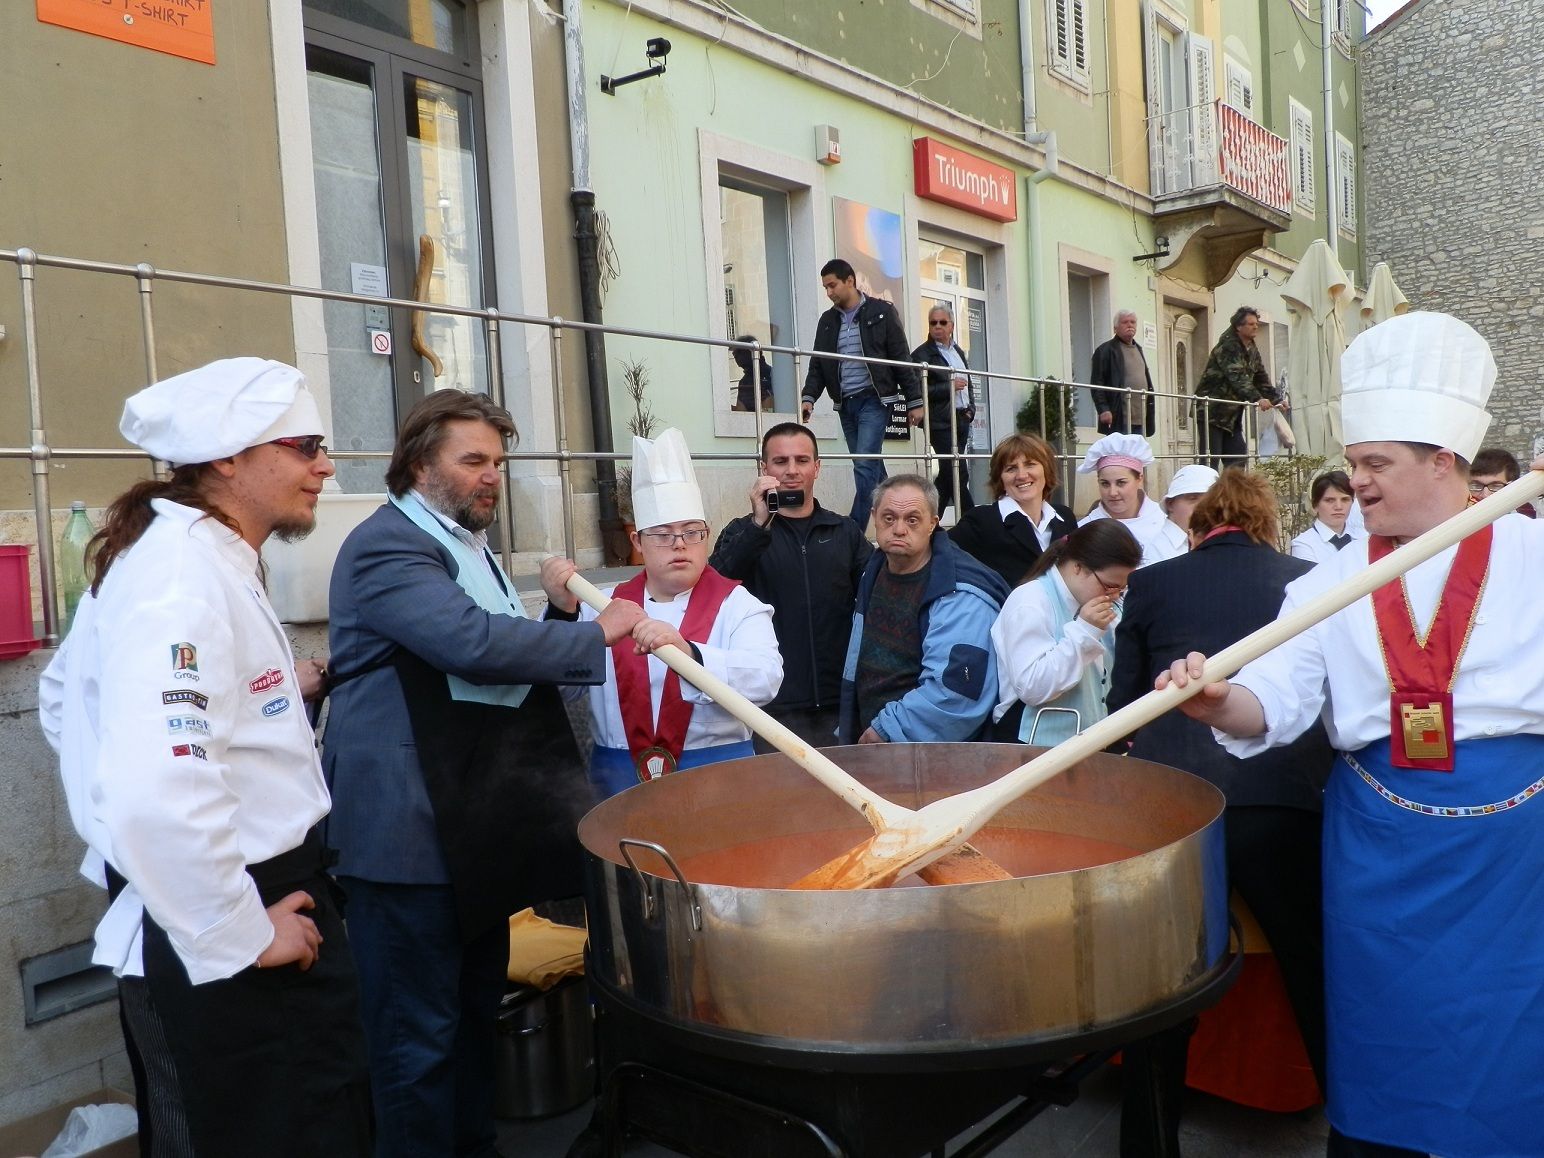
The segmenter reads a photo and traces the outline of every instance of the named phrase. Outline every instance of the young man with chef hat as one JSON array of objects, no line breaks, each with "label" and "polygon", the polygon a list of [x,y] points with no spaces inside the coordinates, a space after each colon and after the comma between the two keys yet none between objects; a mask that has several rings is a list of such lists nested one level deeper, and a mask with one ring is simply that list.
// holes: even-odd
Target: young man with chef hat
[{"label": "young man with chef hat", "polygon": [[300,372],[278,362],[246,357],[221,360],[150,386],[127,400],[120,428],[125,438],[173,467],[170,479],[141,482],[115,500],[87,554],[92,587],[40,686],[40,719],[59,756],[72,822],[90,848],[82,872],[108,887],[113,899],[97,930],[93,960],[118,974],[148,1153],[179,1155],[364,1155],[370,1150],[369,1094],[354,967],[317,826],[330,807],[288,640],[264,592],[259,551],[269,537],[296,538],[311,530],[323,482],[332,475],[320,414]]},{"label": "young man with chef hat", "polygon": [[[644,570],[612,591],[613,601],[641,605],[645,617],[628,638],[612,646],[604,685],[587,690],[595,746],[590,765],[591,782],[603,797],[674,771],[754,754],[748,727],[670,670],[652,652],[672,643],[757,706],[771,702],[782,683],[783,665],[772,623],[772,609],[707,565],[709,526],[685,438],[672,427],[655,439],[633,438],[632,496],[637,527],[631,536],[644,557]],[[572,614],[577,600],[565,591],[552,595],[559,582],[545,583],[555,610]],[[565,582],[574,565],[565,559],[544,566],[544,579]],[[578,609],[586,622],[596,616],[588,606]]]},{"label": "young man with chef hat", "polygon": [[[1223,747],[1241,758],[1293,740],[1322,715],[1338,755],[1325,796],[1324,880],[1330,1155],[1483,1158],[1537,1154],[1544,1108],[1544,944],[1538,920],[1544,889],[1544,666],[1517,660],[1544,647],[1544,604],[1537,599],[1537,576],[1544,571],[1544,527],[1529,519],[1502,518],[1288,642],[1184,704],[1185,713],[1212,725]],[[1288,586],[1282,616],[1466,508],[1469,468],[1491,420],[1485,408],[1497,371],[1488,346],[1469,325],[1446,315],[1418,311],[1381,323],[1355,339],[1344,355],[1342,412],[1347,462],[1368,533]],[[1159,677],[1158,686],[1197,678],[1205,658],[1194,653]]]}]

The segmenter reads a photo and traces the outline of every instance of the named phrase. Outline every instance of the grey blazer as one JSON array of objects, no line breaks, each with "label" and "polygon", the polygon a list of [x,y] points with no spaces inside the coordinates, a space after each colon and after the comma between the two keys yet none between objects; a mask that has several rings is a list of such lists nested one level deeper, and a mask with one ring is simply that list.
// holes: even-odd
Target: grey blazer
[{"label": "grey blazer", "polygon": [[[341,855],[335,873],[388,883],[443,884],[450,880],[421,770],[400,680],[390,658],[400,647],[436,669],[476,683],[595,684],[605,682],[606,654],[602,629],[593,623],[519,619],[485,612],[455,581],[456,565],[447,551],[389,503],[375,512],[347,537],[336,562],[330,584],[330,670],[338,685],[331,694],[322,762],[334,801],[326,836]],[[567,718],[552,721],[552,727],[568,728]]]}]

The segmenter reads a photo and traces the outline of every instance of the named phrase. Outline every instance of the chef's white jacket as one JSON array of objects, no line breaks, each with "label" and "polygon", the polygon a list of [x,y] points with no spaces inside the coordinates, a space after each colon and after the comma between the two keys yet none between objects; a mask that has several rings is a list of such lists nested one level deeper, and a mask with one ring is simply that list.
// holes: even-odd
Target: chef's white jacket
[{"label": "chef's white jacket", "polygon": [[[1135,518],[1118,520],[1137,540],[1142,549],[1141,566],[1146,566],[1183,552],[1177,548],[1167,528],[1178,529],[1168,518],[1160,503],[1143,493],[1141,505]],[[1102,505],[1096,505],[1092,511],[1079,520],[1080,527],[1109,516]],[[1183,541],[1183,531],[1179,537]]]},{"label": "chef's white jacket", "polygon": [[331,805],[298,688],[289,643],[259,581],[259,555],[227,527],[191,508],[155,499],[156,517],[139,541],[113,563],[97,597],[83,598],[72,630],[41,679],[39,719],[58,754],[72,822],[90,849],[80,871],[102,884],[104,859],[130,882],[98,925],[93,960],[124,976],[141,974],[141,916],[146,909],[167,934],[194,984],[225,978],[251,965],[272,941],[273,929],[246,866],[294,849]]}]

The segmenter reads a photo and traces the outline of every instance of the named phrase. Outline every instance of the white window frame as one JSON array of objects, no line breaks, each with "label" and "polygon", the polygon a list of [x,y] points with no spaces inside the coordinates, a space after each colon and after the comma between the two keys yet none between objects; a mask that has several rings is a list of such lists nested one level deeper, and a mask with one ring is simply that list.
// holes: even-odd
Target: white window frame
[{"label": "white window frame", "polygon": [[1194,32],[1187,32],[1185,40],[1185,54],[1190,105],[1191,135],[1191,160],[1193,187],[1200,188],[1216,184],[1219,180],[1219,141],[1215,105],[1216,99],[1214,53],[1213,43],[1210,39]]},{"label": "white window frame", "polygon": [[1255,112],[1255,95],[1251,70],[1230,55],[1225,55],[1225,102],[1251,120],[1257,120]]},{"label": "white window frame", "polygon": [[1356,155],[1353,143],[1338,131],[1335,135],[1335,147],[1337,186],[1338,228],[1341,235],[1354,241],[1357,234]]},{"label": "white window frame", "polygon": [[978,0],[932,0],[933,4],[948,10],[955,15],[974,24],[979,22]]},{"label": "white window frame", "polygon": [[[827,305],[819,291],[819,268],[826,258],[817,247],[816,238],[830,238],[829,200],[824,187],[824,170],[812,159],[798,158],[701,129],[698,135],[702,231],[707,277],[708,336],[730,341],[734,336],[726,331],[726,288],[723,265],[720,176],[731,176],[783,191],[788,196],[794,332],[778,344],[808,348],[813,342],[816,320]],[[731,410],[730,360],[720,347],[705,347],[710,371],[714,434],[723,437],[756,437],[755,413]],[[819,439],[837,439],[841,433],[838,416],[826,407],[817,407],[809,424]],[[797,415],[764,413],[763,428]],[[802,388],[802,374],[808,370],[807,361],[800,360],[801,380],[793,384],[796,395]]]},{"label": "white window frame", "polygon": [[1289,97],[1290,149],[1290,160],[1292,171],[1293,212],[1309,218],[1316,217],[1317,204],[1314,142],[1316,135],[1312,110]]},{"label": "white window frame", "polygon": [[1091,88],[1092,69],[1090,51],[1088,0],[1045,0],[1047,66],[1051,74],[1086,92]]}]

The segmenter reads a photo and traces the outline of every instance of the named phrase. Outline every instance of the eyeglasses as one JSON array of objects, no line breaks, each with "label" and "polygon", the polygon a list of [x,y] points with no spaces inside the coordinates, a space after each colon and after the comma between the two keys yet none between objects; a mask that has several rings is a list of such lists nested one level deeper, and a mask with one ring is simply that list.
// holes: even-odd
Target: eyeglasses
[{"label": "eyeglasses", "polygon": [[1090,572],[1099,583],[1105,592],[1109,594],[1115,594],[1125,589],[1127,585],[1126,582],[1116,583],[1112,583],[1102,578],[1096,570]]},{"label": "eyeglasses", "polygon": [[696,545],[705,542],[709,532],[707,527],[699,527],[680,532],[656,531],[644,531],[638,532],[640,539],[657,546],[668,547],[674,546],[678,541],[684,545]]},{"label": "eyeglasses", "polygon": [[328,450],[322,435],[284,437],[270,440],[271,444],[284,446],[294,450],[308,460],[315,460],[319,454],[326,454]]},{"label": "eyeglasses", "polygon": [[1468,490],[1474,495],[1487,494],[1494,494],[1500,492],[1508,484],[1504,482],[1481,483],[1475,480],[1468,483]]},{"label": "eyeglasses", "polygon": [[949,324],[949,319],[929,319],[929,326],[943,326]]}]

